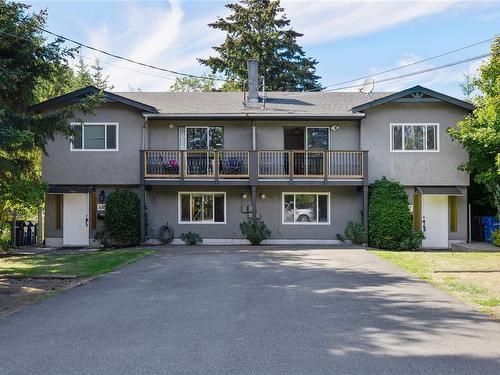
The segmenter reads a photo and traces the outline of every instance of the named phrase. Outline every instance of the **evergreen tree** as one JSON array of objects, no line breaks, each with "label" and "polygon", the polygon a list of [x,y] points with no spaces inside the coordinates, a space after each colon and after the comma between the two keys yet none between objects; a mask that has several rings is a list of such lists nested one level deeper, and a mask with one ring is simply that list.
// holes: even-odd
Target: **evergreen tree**
[{"label": "evergreen tree", "polygon": [[230,79],[244,81],[247,77],[247,59],[254,58],[259,61],[259,74],[265,76],[266,90],[285,91],[296,91],[320,89],[319,78],[315,73],[317,62],[316,60],[305,56],[304,50],[297,43],[297,38],[304,36],[290,28],[290,20],[285,17],[284,10],[280,5],[279,0],[241,0],[240,2],[225,5],[233,12],[225,18],[219,17],[214,23],[208,24],[212,28],[226,32],[226,39],[220,46],[212,47],[219,55],[205,59],[197,59],[200,63],[209,67],[213,73],[219,72]]}]

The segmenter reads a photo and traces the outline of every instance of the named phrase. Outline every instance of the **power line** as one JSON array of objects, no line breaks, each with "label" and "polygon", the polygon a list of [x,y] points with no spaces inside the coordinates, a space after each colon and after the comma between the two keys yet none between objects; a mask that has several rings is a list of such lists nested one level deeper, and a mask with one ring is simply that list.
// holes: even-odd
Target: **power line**
[{"label": "power line", "polygon": [[186,73],[173,70],[156,66],[151,64],[145,63],[128,58],[112,53],[97,48],[77,41],[73,39],[65,37],[64,36],[50,31],[42,27],[37,27],[42,31],[46,33],[70,42],[80,46],[103,54],[108,56],[142,66],[149,68],[182,76],[193,78],[199,78],[208,79],[216,81],[229,82],[236,82],[233,80],[229,80],[221,78],[211,77],[207,77]]},{"label": "power line", "polygon": [[[413,76],[446,68],[468,62],[491,56],[491,53],[486,54],[469,58],[442,65],[414,72],[388,78],[376,81],[376,83],[381,83],[396,80]],[[328,92],[359,87],[362,84],[355,84],[357,85],[344,86],[342,87],[325,90],[324,91]]]},{"label": "power line", "polygon": [[317,91],[324,90],[327,88],[335,86],[344,85],[353,82],[372,77],[399,70],[438,58],[454,53],[488,42],[493,40],[498,36],[494,36],[494,37],[487,39],[471,44],[449,51],[433,56],[397,67],[385,70],[372,74],[363,76],[345,81],[339,82],[325,86],[321,89],[306,90],[309,91]]}]

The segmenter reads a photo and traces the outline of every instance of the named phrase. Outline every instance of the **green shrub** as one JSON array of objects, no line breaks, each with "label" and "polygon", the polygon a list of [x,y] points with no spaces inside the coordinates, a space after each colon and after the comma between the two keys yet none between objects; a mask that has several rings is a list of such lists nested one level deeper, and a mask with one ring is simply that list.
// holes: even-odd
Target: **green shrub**
[{"label": "green shrub", "polygon": [[354,223],[351,221],[349,221],[346,228],[344,233],[346,238],[354,244],[363,244],[367,242],[367,237],[366,232],[364,228],[364,225],[360,223]]},{"label": "green shrub", "polygon": [[188,245],[195,245],[199,243],[202,243],[203,241],[199,234],[192,232],[186,232],[188,233],[183,233],[180,235],[180,239],[186,243]]},{"label": "green shrub", "polygon": [[369,229],[368,238],[370,246],[383,249],[401,249],[401,243],[407,245],[413,235],[412,224],[412,216],[408,208],[408,198],[403,186],[399,183],[395,181],[390,181],[384,178],[376,181],[370,187],[368,218],[369,222]]},{"label": "green shrub", "polygon": [[271,231],[267,227],[265,223],[260,219],[249,218],[247,221],[240,223],[240,229],[243,237],[247,239],[252,245],[258,245],[264,240],[271,236]]},{"label": "green shrub", "polygon": [[100,230],[102,231],[97,231],[94,236],[94,240],[99,241],[102,246],[106,248],[109,247],[109,239],[105,230]]},{"label": "green shrub", "polygon": [[399,249],[404,250],[415,250],[420,249],[422,245],[422,241],[425,237],[423,233],[424,232],[419,231],[417,232],[413,232],[406,238],[402,240],[400,244]]},{"label": "green shrub", "polygon": [[496,229],[498,230],[493,231],[492,236],[493,240],[492,243],[496,246],[500,247],[500,229]]},{"label": "green shrub", "polygon": [[126,190],[117,190],[109,194],[106,201],[106,209],[104,221],[105,233],[107,237],[113,242],[121,246],[134,245],[140,243],[140,201],[136,193]]}]

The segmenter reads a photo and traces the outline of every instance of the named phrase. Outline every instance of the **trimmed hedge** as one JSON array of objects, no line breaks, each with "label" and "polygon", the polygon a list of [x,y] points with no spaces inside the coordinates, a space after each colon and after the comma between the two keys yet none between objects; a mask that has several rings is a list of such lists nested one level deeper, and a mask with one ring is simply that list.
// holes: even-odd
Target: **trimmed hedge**
[{"label": "trimmed hedge", "polygon": [[140,243],[140,201],[138,195],[134,192],[126,190],[116,190],[108,195],[106,202],[106,209],[104,223],[106,236],[110,238],[112,242],[116,243],[121,246],[136,245]]},{"label": "trimmed hedge", "polygon": [[373,247],[384,249],[399,249],[408,247],[407,241],[414,237],[412,225],[412,216],[408,207],[408,197],[402,185],[398,182],[388,180],[384,177],[383,179],[375,181],[370,187],[369,196],[369,211],[368,215],[369,227],[369,245]]}]

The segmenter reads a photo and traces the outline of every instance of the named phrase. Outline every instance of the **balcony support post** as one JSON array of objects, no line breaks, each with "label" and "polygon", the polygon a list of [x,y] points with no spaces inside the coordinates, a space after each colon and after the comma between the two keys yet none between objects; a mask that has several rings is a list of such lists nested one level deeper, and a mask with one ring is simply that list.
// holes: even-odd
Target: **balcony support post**
[{"label": "balcony support post", "polygon": [[140,203],[140,239],[141,243],[145,242],[146,238],[145,221],[145,174],[145,161],[146,163],[145,155],[145,151],[140,149],[140,159],[139,163],[140,183],[139,195]]},{"label": "balcony support post", "polygon": [[363,185],[363,223],[365,231],[368,231],[368,185]]}]

